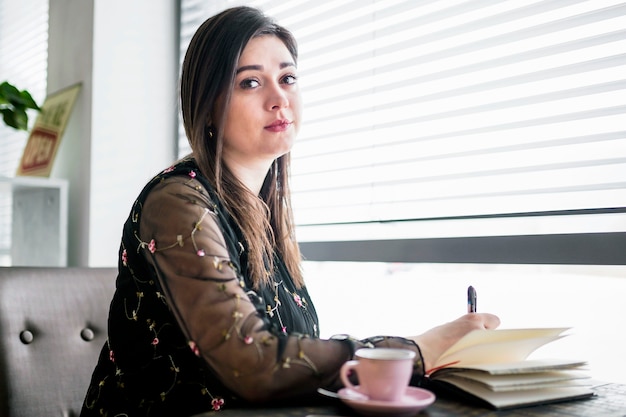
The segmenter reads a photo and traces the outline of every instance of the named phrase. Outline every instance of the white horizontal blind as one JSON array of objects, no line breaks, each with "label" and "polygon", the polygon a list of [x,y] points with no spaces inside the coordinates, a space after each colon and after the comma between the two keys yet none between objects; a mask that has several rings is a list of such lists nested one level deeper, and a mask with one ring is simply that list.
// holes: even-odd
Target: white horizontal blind
[{"label": "white horizontal blind", "polygon": [[[7,81],[21,90],[25,89],[29,91],[37,103],[41,105],[45,99],[47,82],[48,18],[48,0],[0,0],[0,83]],[[28,138],[28,132],[13,130],[0,121],[0,177],[14,177]],[[10,265],[10,256],[12,221],[12,199],[9,187],[5,186],[0,191],[0,265]],[[29,112],[29,127],[32,127],[36,112]]]},{"label": "white horizontal blind", "polygon": [[[21,90],[25,89],[29,91],[37,103],[41,105],[45,99],[47,82],[48,19],[48,0],[0,0],[0,82],[7,81]],[[0,175],[8,177],[14,176],[28,137],[27,132],[13,130],[0,121],[0,145],[2,149],[0,153]],[[30,112],[29,128],[31,127],[37,112]]]},{"label": "white horizontal blind", "polygon": [[305,106],[305,122],[293,152],[292,175],[293,202],[300,240],[307,240],[307,230],[324,224],[325,239],[332,239],[347,224],[553,212],[626,207],[626,3],[622,1],[507,1],[307,0],[286,2],[274,0],[253,2],[295,33],[300,47],[299,72]]},{"label": "white horizontal blind", "polygon": [[[180,0],[180,18],[179,59],[179,80],[180,78],[180,72],[186,51],[193,35],[203,21],[220,10],[225,7],[222,1],[209,2],[201,0]],[[191,149],[182,124],[182,116],[179,111],[178,136],[177,149],[178,157],[182,157],[190,153]],[[219,9],[214,9],[215,3],[219,3]]]}]

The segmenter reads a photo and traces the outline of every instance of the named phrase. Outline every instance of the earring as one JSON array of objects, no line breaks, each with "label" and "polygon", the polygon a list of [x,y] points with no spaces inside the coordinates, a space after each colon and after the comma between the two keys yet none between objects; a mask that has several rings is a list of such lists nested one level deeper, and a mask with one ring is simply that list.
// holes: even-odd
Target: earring
[{"label": "earring", "polygon": [[207,129],[208,131],[208,135],[209,139],[213,139],[215,133],[214,129],[212,125],[209,125]]}]

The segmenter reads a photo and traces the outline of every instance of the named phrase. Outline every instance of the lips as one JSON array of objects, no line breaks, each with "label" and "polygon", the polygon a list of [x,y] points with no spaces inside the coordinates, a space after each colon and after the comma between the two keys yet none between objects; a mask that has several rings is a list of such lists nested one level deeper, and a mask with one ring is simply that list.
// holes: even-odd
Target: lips
[{"label": "lips", "polygon": [[286,130],[290,127],[293,122],[286,120],[277,120],[275,121],[269,125],[265,126],[265,129],[272,132],[282,132]]}]

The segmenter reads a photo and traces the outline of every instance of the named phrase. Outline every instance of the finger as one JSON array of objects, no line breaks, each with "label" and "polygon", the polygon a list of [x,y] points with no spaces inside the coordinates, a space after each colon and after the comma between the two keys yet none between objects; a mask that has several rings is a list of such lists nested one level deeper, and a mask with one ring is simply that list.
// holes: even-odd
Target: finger
[{"label": "finger", "polygon": [[498,327],[500,323],[499,318],[495,315],[488,313],[469,313],[458,319],[464,321],[469,321],[473,327],[480,329],[494,329]]},{"label": "finger", "polygon": [[483,324],[486,329],[493,329],[497,328],[500,324],[500,320],[498,316],[488,313],[480,313],[483,317]]}]

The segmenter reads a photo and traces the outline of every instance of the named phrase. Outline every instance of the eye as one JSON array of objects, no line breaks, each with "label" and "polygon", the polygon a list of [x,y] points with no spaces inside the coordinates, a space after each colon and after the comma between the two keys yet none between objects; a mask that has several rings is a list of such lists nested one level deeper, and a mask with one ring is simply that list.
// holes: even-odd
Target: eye
[{"label": "eye", "polygon": [[285,84],[291,85],[296,83],[298,78],[297,77],[296,75],[292,74],[287,74],[282,78],[282,82]]},{"label": "eye", "polygon": [[252,89],[260,86],[260,85],[259,81],[253,78],[247,78],[249,79],[245,79],[239,83],[239,86],[243,89]]}]

